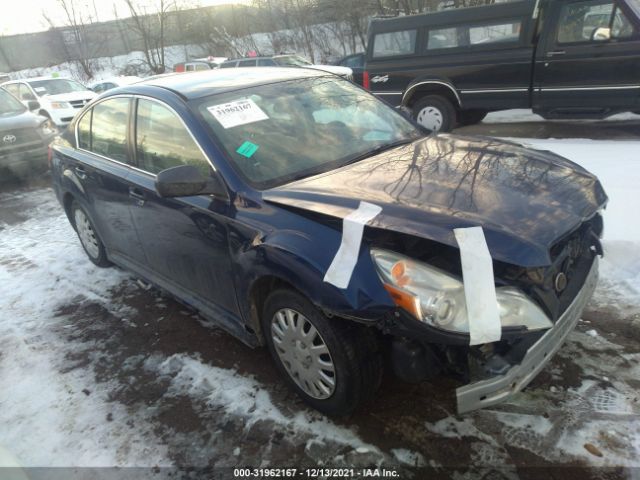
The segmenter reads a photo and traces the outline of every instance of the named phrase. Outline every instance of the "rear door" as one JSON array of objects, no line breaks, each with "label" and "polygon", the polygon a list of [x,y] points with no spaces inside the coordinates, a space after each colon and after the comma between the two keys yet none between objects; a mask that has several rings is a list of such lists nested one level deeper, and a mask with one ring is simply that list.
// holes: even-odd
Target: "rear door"
[{"label": "rear door", "polygon": [[[551,4],[543,36],[543,40],[536,59],[533,105],[535,109],[560,113],[606,114],[609,110],[622,110],[637,107],[640,93],[640,43],[638,20],[626,5],[620,5],[610,0],[575,0],[564,2],[555,2]],[[598,29],[608,33],[608,40],[601,32],[598,39],[593,36]]]},{"label": "rear door", "polygon": [[130,176],[132,197],[130,208],[155,281],[201,309],[203,304],[223,320],[239,314],[232,279],[230,255],[227,236],[228,204],[207,195],[178,198],[163,198],[158,195],[155,188],[156,173],[171,167],[184,164],[196,165],[208,177],[211,173],[211,165],[178,115],[166,105],[155,100],[139,98],[137,102],[134,139],[137,162],[137,170]]},{"label": "rear door", "polygon": [[69,159],[65,174],[78,188],[80,197],[90,212],[98,232],[110,255],[114,254],[126,258],[138,266],[146,264],[144,252],[135,230],[129,208],[130,199],[127,178],[130,172],[131,154],[128,148],[128,126],[131,99],[127,97],[116,97],[104,100],[83,114],[77,126],[78,147],[74,159]]}]

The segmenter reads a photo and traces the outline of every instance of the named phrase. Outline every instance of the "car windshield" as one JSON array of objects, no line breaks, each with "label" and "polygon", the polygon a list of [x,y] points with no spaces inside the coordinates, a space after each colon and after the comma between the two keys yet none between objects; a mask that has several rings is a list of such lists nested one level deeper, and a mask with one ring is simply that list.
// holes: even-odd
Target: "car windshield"
[{"label": "car windshield", "polygon": [[26,110],[23,104],[19,101],[12,95],[4,90],[0,88],[0,116],[7,116],[22,113]]},{"label": "car windshield", "polygon": [[413,141],[421,137],[423,133],[396,111],[367,92],[349,82],[333,77],[314,77],[258,86],[204,98],[195,105],[225,150],[235,169],[255,188],[264,189],[334,169],[374,154],[386,148]]},{"label": "car windshield", "polygon": [[64,79],[51,79],[49,80],[41,80],[28,82],[34,90],[38,96],[62,94],[67,93],[85,91],[88,89],[79,83],[72,80]]},{"label": "car windshield", "polygon": [[278,65],[287,66],[307,66],[312,65],[312,63],[301,57],[295,55],[286,56],[276,57],[274,59]]}]

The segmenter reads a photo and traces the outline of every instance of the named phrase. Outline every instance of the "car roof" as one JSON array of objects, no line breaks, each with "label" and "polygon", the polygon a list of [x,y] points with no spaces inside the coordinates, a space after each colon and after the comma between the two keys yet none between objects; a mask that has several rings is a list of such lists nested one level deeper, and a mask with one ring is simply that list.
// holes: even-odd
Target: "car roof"
[{"label": "car roof", "polygon": [[72,79],[65,77],[38,76],[40,77],[34,77],[17,79],[6,82],[4,83],[26,83],[34,81],[51,80],[69,80],[76,81]]},{"label": "car roof", "polygon": [[319,77],[332,75],[322,71],[309,69],[279,67],[246,68],[241,67],[233,69],[211,70],[196,72],[167,74],[146,79],[131,86],[155,86],[170,90],[188,99],[199,98],[219,93],[231,91],[249,87],[297,79]]}]

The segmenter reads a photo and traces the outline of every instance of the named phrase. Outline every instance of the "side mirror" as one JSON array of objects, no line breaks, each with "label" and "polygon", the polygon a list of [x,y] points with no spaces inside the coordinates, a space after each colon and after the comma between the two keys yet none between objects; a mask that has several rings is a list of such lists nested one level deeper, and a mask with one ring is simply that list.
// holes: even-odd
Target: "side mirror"
[{"label": "side mirror", "polygon": [[594,30],[591,37],[592,42],[593,41],[601,42],[604,41],[609,41],[611,38],[611,29],[607,27],[599,27],[595,29]]},{"label": "side mirror", "polygon": [[28,101],[28,108],[31,112],[32,111],[40,109],[41,105],[37,101],[33,100],[29,100],[31,101]]},{"label": "side mirror", "polygon": [[227,192],[220,178],[216,174],[207,179],[203,174],[200,169],[192,165],[181,165],[161,171],[157,175],[155,185],[158,194],[162,197],[176,197],[191,196],[205,194],[211,194],[225,199],[229,198]]}]

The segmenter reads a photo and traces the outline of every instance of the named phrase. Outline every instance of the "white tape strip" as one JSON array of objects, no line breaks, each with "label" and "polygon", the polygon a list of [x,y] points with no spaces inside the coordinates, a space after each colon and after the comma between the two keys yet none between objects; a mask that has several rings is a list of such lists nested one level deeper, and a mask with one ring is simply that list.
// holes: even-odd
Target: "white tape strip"
[{"label": "white tape strip", "polygon": [[470,345],[475,345],[499,341],[501,337],[501,324],[496,296],[491,255],[488,249],[482,227],[453,229],[460,250],[462,269],[470,336]]},{"label": "white tape strip", "polygon": [[335,256],[324,277],[324,281],[342,289],[347,288],[358,258],[360,248],[364,229],[364,225],[378,215],[382,210],[380,206],[365,202],[360,202],[359,208],[353,211],[343,219],[343,232],[341,244]]}]

